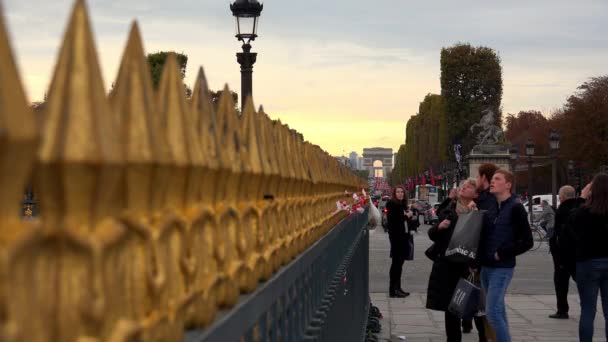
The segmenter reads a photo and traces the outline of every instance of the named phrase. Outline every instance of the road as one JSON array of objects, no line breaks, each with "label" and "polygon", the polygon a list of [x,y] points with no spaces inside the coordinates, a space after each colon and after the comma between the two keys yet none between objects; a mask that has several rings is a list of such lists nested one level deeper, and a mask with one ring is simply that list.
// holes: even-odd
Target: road
[{"label": "road", "polygon": [[[514,277],[509,288],[509,294],[526,295],[533,295],[554,294],[553,275],[553,266],[551,256],[548,251],[548,245],[544,242],[541,247],[534,251],[530,251],[518,257]],[[402,283],[404,290],[414,293],[425,293],[432,263],[423,253],[432,244],[427,234],[429,226],[421,225],[418,233],[415,237],[415,246],[414,261],[405,261]],[[390,248],[387,234],[379,227],[370,232],[370,293],[388,292],[390,260],[389,253]],[[576,294],[575,284],[571,281],[570,294]]]}]

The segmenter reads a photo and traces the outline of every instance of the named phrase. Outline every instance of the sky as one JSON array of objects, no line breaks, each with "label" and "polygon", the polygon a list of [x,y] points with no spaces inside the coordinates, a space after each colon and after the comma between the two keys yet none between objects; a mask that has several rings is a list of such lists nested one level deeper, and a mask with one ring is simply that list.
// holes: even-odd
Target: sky
[{"label": "sky", "polygon": [[[427,93],[440,93],[440,49],[461,42],[492,47],[500,55],[503,71],[503,114],[533,109],[548,114],[560,108],[577,87],[591,77],[608,74],[608,35],[605,30],[608,19],[608,0],[520,0],[498,1],[476,0],[435,0],[423,1],[401,0],[279,0],[266,0],[260,19],[259,36],[252,44],[252,51],[258,53],[253,75],[253,93],[256,106],[263,105],[266,112],[304,134],[305,139],[320,146],[334,155],[348,155],[352,150],[360,154],[365,147],[390,147],[396,151],[405,141],[405,126],[409,117],[417,113],[419,104]],[[114,82],[132,20],[138,20],[147,52],[176,51],[189,55],[186,84],[193,84],[199,65],[204,67],[211,89],[221,89],[227,83],[233,91],[240,92],[240,71],[235,55],[241,45],[234,36],[234,20],[229,9],[230,0],[88,0],[88,4],[106,89]],[[2,5],[24,86],[31,101],[41,101],[49,85],[73,0],[0,0]]]}]

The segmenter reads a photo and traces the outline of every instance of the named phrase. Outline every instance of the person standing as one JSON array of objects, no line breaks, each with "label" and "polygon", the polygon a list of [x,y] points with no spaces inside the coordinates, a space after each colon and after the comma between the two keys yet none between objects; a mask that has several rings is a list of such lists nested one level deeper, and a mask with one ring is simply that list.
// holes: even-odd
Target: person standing
[{"label": "person standing", "polygon": [[560,200],[560,204],[555,215],[553,235],[549,238],[549,246],[553,261],[554,267],[554,283],[557,302],[557,313],[549,315],[550,318],[559,319],[569,319],[569,306],[567,296],[569,289],[569,281],[572,276],[574,280],[573,265],[568,264],[568,259],[575,260],[572,258],[568,258],[568,236],[566,233],[566,226],[568,218],[572,211],[585,202],[584,198],[575,198],[575,188],[569,185],[565,185],[559,189],[558,194]]},{"label": "person standing", "polygon": [[574,244],[576,255],[576,271],[575,276],[581,304],[581,315],[579,323],[579,342],[591,342],[593,337],[598,291],[600,291],[605,322],[605,332],[608,337],[608,249],[606,245],[608,238],[608,174],[600,173],[595,176],[590,184],[590,191],[584,204],[573,212],[569,219],[568,228],[574,239]]},{"label": "person standing", "polygon": [[407,199],[405,190],[402,186],[398,186],[393,189],[392,198],[386,203],[387,215],[387,222],[390,245],[390,256],[392,260],[389,273],[390,282],[389,287],[389,296],[394,297],[403,298],[409,296],[409,293],[404,291],[401,286],[401,282],[402,270],[404,262],[413,251],[413,240],[412,231],[408,228],[408,224],[413,216],[412,212],[407,209]]},{"label": "person standing", "polygon": [[495,197],[498,204],[494,221],[491,225],[484,225],[483,246],[480,257],[481,266],[481,281],[486,294],[486,313],[488,321],[496,333],[496,342],[507,342],[511,341],[505,306],[505,296],[513,275],[516,264],[516,256],[528,251],[533,245],[533,240],[525,209],[512,192],[514,177],[512,173],[503,169],[499,169],[494,174],[491,180],[489,190]]},{"label": "person standing", "polygon": [[[484,163],[478,167],[478,173],[476,182],[477,186],[477,190],[479,194],[475,200],[475,204],[479,210],[485,210],[484,218],[485,226],[493,223],[497,210],[497,204],[495,196],[490,193],[489,189],[491,180],[494,174],[499,169],[494,163]],[[472,320],[462,320],[462,327],[463,333],[471,333],[473,326]]]},{"label": "person standing", "polygon": [[[459,216],[474,210],[474,204],[473,199],[478,198],[476,182],[473,178],[463,182],[459,189],[457,198],[449,203],[438,215],[440,222],[434,225],[428,232],[429,237],[436,245],[432,270],[428,282],[426,308],[445,312],[445,329],[447,342],[462,342],[461,320],[456,316],[448,311],[450,301],[460,278],[469,278],[469,264],[450,261],[444,256],[455,228]],[[475,316],[475,321],[479,334],[479,342],[487,341],[484,328],[483,319]]]},{"label": "person standing", "polygon": [[552,206],[548,202],[547,200],[542,200],[541,203],[542,211],[540,219],[540,226],[544,229],[546,233],[548,238],[552,237],[554,233],[555,219],[555,212]]}]

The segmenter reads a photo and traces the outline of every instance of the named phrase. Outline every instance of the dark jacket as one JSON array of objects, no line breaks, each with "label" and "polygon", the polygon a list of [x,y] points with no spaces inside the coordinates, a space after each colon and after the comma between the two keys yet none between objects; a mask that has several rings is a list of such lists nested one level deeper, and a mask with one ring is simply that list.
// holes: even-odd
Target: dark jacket
[{"label": "dark jacket", "polygon": [[414,240],[409,231],[406,230],[404,222],[408,222],[408,227],[410,227],[410,221],[407,217],[404,212],[408,208],[397,201],[389,200],[386,205],[387,213],[387,223],[389,238],[391,245],[390,257],[404,257],[410,254],[410,240]]},{"label": "dark jacket", "polygon": [[608,216],[603,216],[591,213],[589,207],[583,206],[573,212],[569,219],[567,228],[572,236],[574,241],[574,246],[577,262],[603,258],[608,258],[608,249],[605,244],[608,242]]},{"label": "dark jacket", "polygon": [[551,252],[561,264],[565,263],[568,260],[574,261],[575,257],[575,253],[573,249],[573,243],[569,243],[568,233],[566,227],[569,217],[572,212],[583,204],[585,200],[581,198],[570,198],[561,203],[556,212],[554,229],[554,233],[549,242]]},{"label": "dark jacket", "polygon": [[[533,241],[530,226],[527,218],[527,214],[522,204],[517,200],[515,195],[513,195],[498,205],[496,212],[496,217],[493,224],[484,227],[483,242],[483,250],[479,253],[482,266],[492,267],[507,268],[515,267],[516,263],[516,256],[528,251],[533,245]],[[500,260],[497,261],[494,256],[496,252]]]},{"label": "dark jacket", "polygon": [[[465,263],[456,263],[445,259],[444,255],[455,228],[458,217],[455,211],[456,201],[451,201],[438,215],[439,221],[429,229],[428,233],[429,237],[436,245],[438,258],[434,261],[428,283],[427,294],[426,308],[441,311],[446,311],[450,302],[453,293],[460,278],[467,278],[469,274],[469,265]],[[448,218],[451,222],[448,228],[441,230],[437,227],[442,220]]]}]

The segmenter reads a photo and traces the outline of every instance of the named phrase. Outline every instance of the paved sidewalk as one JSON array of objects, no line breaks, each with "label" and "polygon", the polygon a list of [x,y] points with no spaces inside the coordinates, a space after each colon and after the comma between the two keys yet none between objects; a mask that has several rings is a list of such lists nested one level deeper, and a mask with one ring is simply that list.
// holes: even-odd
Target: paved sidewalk
[{"label": "paved sidewalk", "polygon": [[[578,320],[581,312],[577,295],[568,297],[571,304],[570,319],[564,320],[549,319],[548,315],[554,313],[554,303],[555,299],[553,295],[507,295],[507,313],[513,342],[530,341],[558,342],[563,341],[574,342],[578,341]],[[405,342],[445,342],[444,325],[444,313],[425,309],[426,295],[419,293],[413,294],[407,298],[389,298],[386,293],[371,293],[372,303],[379,308],[384,317],[381,321],[382,331],[378,336],[381,341],[404,341],[398,336],[405,336]],[[604,320],[601,311],[601,304],[597,303],[599,311],[596,315],[594,341],[606,341],[604,330]],[[478,342],[477,335],[475,328],[472,333],[463,335],[463,342]]]}]

